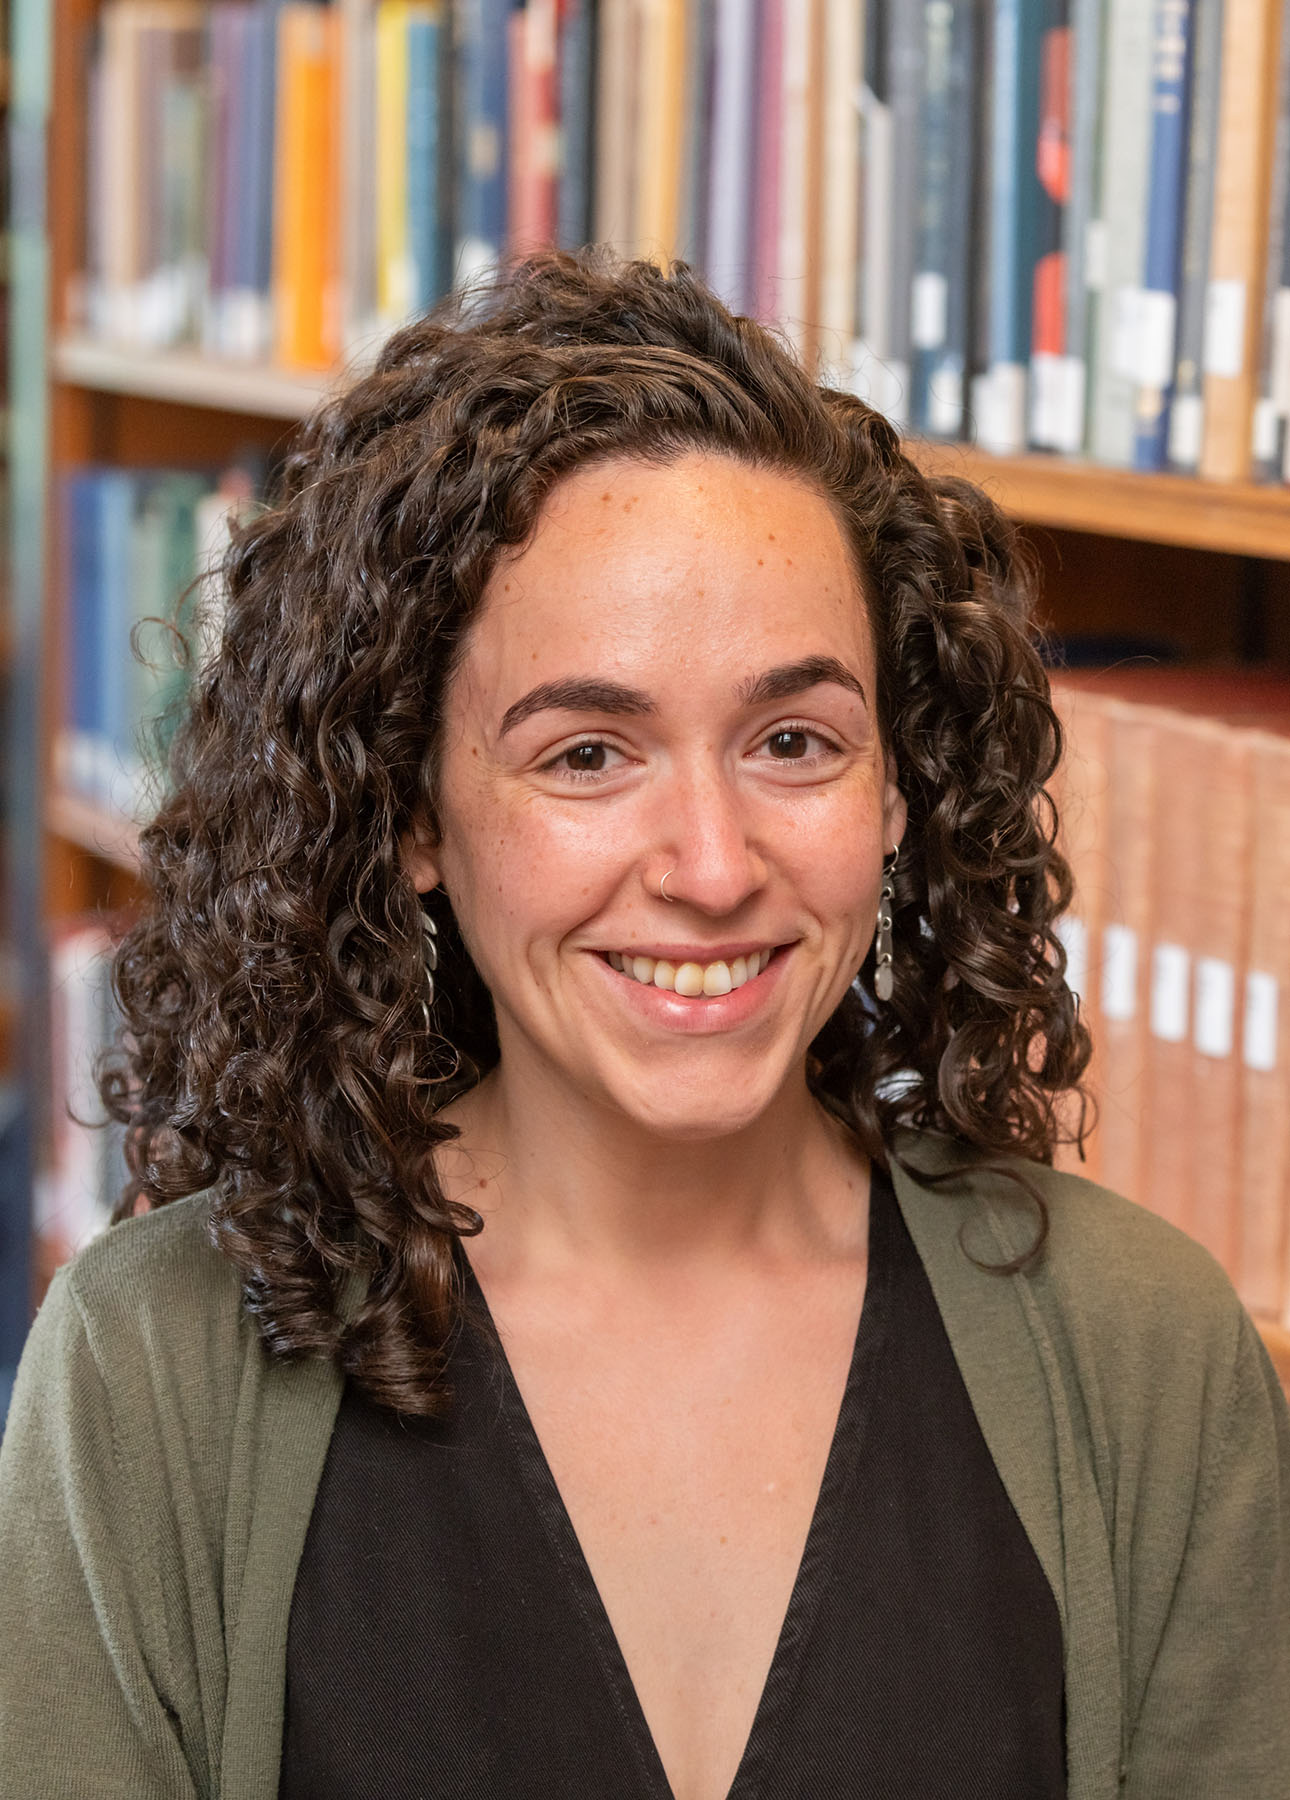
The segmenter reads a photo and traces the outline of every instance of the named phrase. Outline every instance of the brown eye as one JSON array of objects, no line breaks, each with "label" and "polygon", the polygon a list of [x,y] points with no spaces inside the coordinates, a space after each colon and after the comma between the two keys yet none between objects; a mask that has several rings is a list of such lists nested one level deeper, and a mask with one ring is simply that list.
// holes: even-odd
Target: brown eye
[{"label": "brown eye", "polygon": [[588,743],[573,747],[564,753],[564,759],[568,768],[577,773],[599,773],[606,767],[606,746],[598,743]]},{"label": "brown eye", "polygon": [[779,759],[796,760],[806,756],[808,752],[809,733],[798,730],[783,730],[772,735],[768,741],[773,756]]}]

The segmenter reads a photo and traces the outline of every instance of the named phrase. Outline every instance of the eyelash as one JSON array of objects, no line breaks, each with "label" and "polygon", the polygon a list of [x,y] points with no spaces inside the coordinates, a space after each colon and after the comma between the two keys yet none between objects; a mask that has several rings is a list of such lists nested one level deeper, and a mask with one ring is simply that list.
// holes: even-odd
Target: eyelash
[{"label": "eyelash", "polygon": [[[759,740],[759,745],[765,745],[773,738],[785,735],[798,734],[815,740],[826,747],[824,752],[800,758],[775,758],[771,760],[795,767],[813,767],[826,756],[836,755],[841,747],[816,727],[797,721],[790,720],[778,725]],[[618,748],[604,739],[595,736],[582,739],[565,747],[541,767],[543,772],[556,775],[564,781],[575,784],[596,783],[604,779],[607,771],[581,771],[560,767],[563,759],[579,750],[595,747],[615,752]]]}]

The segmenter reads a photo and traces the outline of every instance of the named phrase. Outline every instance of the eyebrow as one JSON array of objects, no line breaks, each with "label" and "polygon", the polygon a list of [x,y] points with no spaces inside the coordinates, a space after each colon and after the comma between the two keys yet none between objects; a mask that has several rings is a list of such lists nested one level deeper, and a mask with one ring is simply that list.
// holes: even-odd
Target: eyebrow
[{"label": "eyebrow", "polygon": [[[532,716],[544,710],[580,711],[622,716],[656,716],[657,704],[645,692],[610,680],[573,677],[538,685],[510,706],[504,714],[498,731],[501,738]],[[736,689],[736,700],[743,706],[761,705],[794,696],[823,682],[840,685],[868,702],[863,684],[842,662],[830,656],[810,656],[776,667],[741,682]]]}]

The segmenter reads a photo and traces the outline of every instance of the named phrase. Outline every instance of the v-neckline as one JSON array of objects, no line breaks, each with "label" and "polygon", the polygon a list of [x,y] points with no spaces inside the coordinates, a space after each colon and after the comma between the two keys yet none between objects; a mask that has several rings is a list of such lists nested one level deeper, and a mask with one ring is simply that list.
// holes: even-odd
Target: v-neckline
[{"label": "v-neckline", "polygon": [[[733,1778],[724,1800],[761,1800],[762,1783],[776,1753],[780,1723],[797,1684],[802,1658],[835,1555],[838,1523],[858,1463],[869,1416],[872,1385],[868,1378],[887,1330],[892,1269],[895,1196],[887,1173],[871,1167],[866,1284],[846,1379],[821,1482],[770,1665]],[[532,1421],[482,1289],[466,1254],[460,1253],[468,1308],[476,1312],[496,1360],[499,1405],[525,1486],[601,1666],[650,1800],[676,1800],[602,1597]]]}]

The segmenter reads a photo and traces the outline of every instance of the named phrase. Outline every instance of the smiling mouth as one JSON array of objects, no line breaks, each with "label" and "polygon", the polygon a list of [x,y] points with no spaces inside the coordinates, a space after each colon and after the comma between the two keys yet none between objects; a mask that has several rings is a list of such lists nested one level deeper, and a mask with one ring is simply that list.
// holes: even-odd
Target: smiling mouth
[{"label": "smiling mouth", "polygon": [[745,956],[703,964],[692,961],[676,963],[641,955],[613,952],[601,953],[613,969],[638,983],[674,993],[684,998],[708,998],[724,996],[754,979],[764,970],[776,953],[775,947],[771,946]]}]

